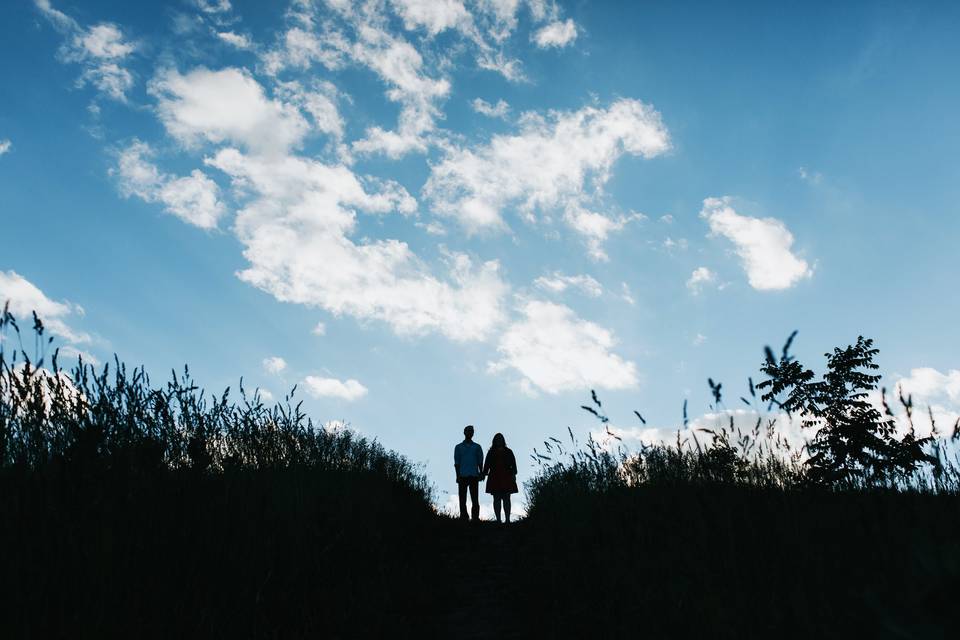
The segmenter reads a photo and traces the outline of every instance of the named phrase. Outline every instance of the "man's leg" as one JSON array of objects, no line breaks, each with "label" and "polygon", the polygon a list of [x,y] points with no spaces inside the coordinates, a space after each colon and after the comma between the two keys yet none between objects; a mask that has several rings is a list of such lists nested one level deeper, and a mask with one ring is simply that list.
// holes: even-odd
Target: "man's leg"
[{"label": "man's leg", "polygon": [[479,520],[480,508],[478,497],[479,478],[471,478],[469,486],[472,505],[471,506],[471,510],[472,520]]},{"label": "man's leg", "polygon": [[467,496],[467,488],[468,480],[462,479],[458,481],[458,492],[460,512],[460,519],[467,519],[467,508],[466,504]]},{"label": "man's leg", "polygon": [[493,499],[493,506],[496,519],[497,523],[501,521],[501,505],[502,497],[498,494],[494,494]]}]

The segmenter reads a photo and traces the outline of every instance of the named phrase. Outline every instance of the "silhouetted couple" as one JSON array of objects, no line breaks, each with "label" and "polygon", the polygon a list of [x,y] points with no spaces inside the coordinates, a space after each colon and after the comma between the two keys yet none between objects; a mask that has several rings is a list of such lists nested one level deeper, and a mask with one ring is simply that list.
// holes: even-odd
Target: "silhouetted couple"
[{"label": "silhouetted couple", "polygon": [[497,522],[501,522],[501,506],[504,513],[506,522],[510,522],[511,502],[511,495],[518,492],[516,481],[517,467],[514,454],[506,445],[504,436],[498,432],[494,437],[485,459],[481,445],[473,442],[474,428],[471,424],[464,428],[464,441],[456,445],[454,452],[454,458],[459,497],[460,519],[467,519],[467,494],[469,489],[471,501],[471,519],[475,521],[479,519],[480,512],[478,495],[480,479],[486,478],[485,492],[493,496],[495,514]]}]

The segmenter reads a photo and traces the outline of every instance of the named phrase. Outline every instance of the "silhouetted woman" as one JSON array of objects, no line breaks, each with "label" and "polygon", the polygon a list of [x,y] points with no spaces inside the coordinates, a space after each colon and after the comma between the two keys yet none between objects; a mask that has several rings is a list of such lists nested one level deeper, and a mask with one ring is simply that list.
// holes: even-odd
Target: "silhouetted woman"
[{"label": "silhouetted woman", "polygon": [[511,502],[511,494],[518,492],[516,481],[517,467],[514,453],[506,446],[505,437],[498,432],[493,438],[492,444],[487,453],[482,473],[487,477],[485,491],[493,496],[494,504],[494,510],[497,522],[501,522],[501,506],[502,504],[506,522],[510,522]]}]

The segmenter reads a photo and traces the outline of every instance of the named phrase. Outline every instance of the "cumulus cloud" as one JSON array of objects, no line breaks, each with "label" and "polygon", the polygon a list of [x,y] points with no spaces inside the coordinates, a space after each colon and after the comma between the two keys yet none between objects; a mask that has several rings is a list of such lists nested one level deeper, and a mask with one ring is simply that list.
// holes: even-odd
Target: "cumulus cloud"
[{"label": "cumulus cloud", "polygon": [[31,318],[31,313],[36,312],[48,330],[59,338],[71,343],[78,344],[91,342],[89,335],[70,326],[67,321],[83,315],[83,309],[78,305],[65,301],[58,302],[49,298],[35,285],[13,270],[0,271],[0,307],[9,302],[9,311],[17,318],[23,320]]},{"label": "cumulus cloud", "polygon": [[60,51],[60,56],[64,61],[80,65],[82,72],[77,82],[78,86],[90,84],[97,88],[101,93],[115,100],[125,102],[127,92],[133,87],[134,81],[133,75],[124,65],[137,46],[127,40],[119,27],[111,23],[100,23],[86,28],[69,16],[53,7],[49,0],[34,0],[37,7],[55,29],[63,35],[65,39]]},{"label": "cumulus cloud", "polygon": [[12,148],[12,142],[8,139],[0,139],[0,156],[1,156],[9,152]]},{"label": "cumulus cloud", "polygon": [[[914,427],[919,436],[923,437],[931,433],[930,414],[932,414],[941,435],[947,430],[951,429],[960,415],[960,370],[953,369],[942,372],[933,367],[912,368],[908,376],[899,377],[893,386],[896,394],[902,393],[904,398],[910,398],[914,405]],[[910,428],[904,412],[901,408],[896,422],[898,430],[902,435]],[[879,406],[879,399],[875,398],[876,402]],[[888,401],[895,403],[892,397]]]},{"label": "cumulus cloud", "polygon": [[471,104],[474,111],[480,114],[488,117],[505,119],[510,109],[509,104],[500,98],[496,104],[492,104],[478,97],[473,100]]},{"label": "cumulus cloud", "polygon": [[351,402],[359,399],[367,395],[368,389],[354,378],[344,381],[334,378],[327,378],[316,376],[306,376],[302,383],[307,393],[316,398],[336,398]]},{"label": "cumulus cloud", "polygon": [[199,169],[193,170],[188,176],[178,177],[163,173],[150,161],[153,151],[146,143],[136,140],[120,153],[115,173],[118,177],[120,191],[125,197],[136,196],[148,202],[158,202],[163,204],[166,211],[188,223],[204,229],[216,228],[219,220],[227,211],[219,196],[219,186]]},{"label": "cumulus cloud", "polygon": [[456,218],[469,232],[506,227],[502,212],[513,204],[525,219],[532,221],[559,211],[568,225],[586,238],[594,257],[602,257],[601,244],[609,233],[624,226],[625,218],[615,218],[589,210],[586,206],[591,197],[597,197],[610,176],[613,165],[624,153],[649,158],[659,155],[670,148],[669,136],[658,112],[650,106],[636,100],[620,99],[605,109],[591,106],[572,112],[551,112],[544,116],[530,112],[522,116],[518,133],[511,135],[495,135],[489,143],[475,148],[451,148],[442,160],[433,166],[424,191],[438,213]]},{"label": "cumulus cloud", "polygon": [[807,262],[793,254],[791,250],[794,240],[793,236],[782,222],[775,218],[756,218],[738,214],[731,205],[730,197],[705,199],[700,215],[708,222],[712,234],[724,236],[733,243],[752,287],[758,290],[775,290],[786,289],[811,276],[812,271]]},{"label": "cumulus cloud", "polygon": [[460,0],[391,0],[391,4],[404,22],[404,27],[409,30],[423,28],[431,35],[436,35],[448,29],[468,29],[472,23],[472,16]]},{"label": "cumulus cloud", "polygon": [[573,20],[569,19],[563,21],[558,21],[552,22],[538,30],[533,34],[532,38],[538,47],[543,48],[553,47],[560,48],[564,47],[574,42],[577,36],[577,31],[576,26]]},{"label": "cumulus cloud", "polygon": [[695,269],[686,283],[687,288],[695,295],[699,294],[702,290],[704,286],[716,283],[716,274],[706,267],[701,266]]},{"label": "cumulus cloud", "polygon": [[276,356],[272,356],[264,359],[262,363],[264,370],[268,373],[275,375],[282,373],[287,367],[287,363],[282,357]]},{"label": "cumulus cloud", "polygon": [[616,343],[610,331],[594,323],[580,319],[569,306],[534,300],[525,302],[519,310],[523,318],[510,325],[500,338],[497,350],[502,358],[489,364],[488,370],[493,373],[512,369],[522,376],[520,384],[523,391],[532,395],[538,390],[551,394],[567,391],[590,389],[623,389],[636,386],[638,381],[636,365],[609,351]]},{"label": "cumulus cloud", "polygon": [[283,153],[299,145],[311,126],[296,107],[267,97],[260,84],[244,70],[231,67],[216,71],[200,67],[184,75],[173,69],[163,71],[150,83],[149,92],[157,98],[159,116],[168,132],[186,146],[195,146],[203,140],[218,144],[225,143],[240,145],[256,153],[271,154]]},{"label": "cumulus cloud", "polygon": [[495,260],[476,265],[466,254],[446,253],[447,277],[436,277],[405,243],[394,239],[354,242],[358,211],[376,214],[415,212],[417,203],[395,182],[363,181],[347,168],[291,156],[270,159],[246,155],[235,149],[224,149],[207,162],[231,177],[238,187],[251,195],[248,204],[238,212],[235,229],[250,265],[238,274],[241,279],[271,294],[279,300],[320,307],[336,315],[385,321],[399,334],[416,335],[436,330],[455,340],[484,339],[503,320],[502,300],[507,290]]},{"label": "cumulus cloud", "polygon": [[541,289],[555,293],[561,293],[570,288],[578,289],[587,296],[596,298],[603,294],[603,287],[597,280],[590,276],[585,274],[569,276],[559,271],[555,271],[551,275],[538,277],[534,282],[534,285]]}]

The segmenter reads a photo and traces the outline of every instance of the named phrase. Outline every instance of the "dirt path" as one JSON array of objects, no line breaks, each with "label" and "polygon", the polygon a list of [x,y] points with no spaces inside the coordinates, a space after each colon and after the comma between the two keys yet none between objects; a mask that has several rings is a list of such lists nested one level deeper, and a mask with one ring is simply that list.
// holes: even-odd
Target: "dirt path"
[{"label": "dirt path", "polygon": [[520,566],[518,557],[523,530],[523,524],[502,525],[492,522],[468,523],[452,521],[446,524],[442,539],[442,556],[445,565],[443,575],[449,576],[448,597],[444,599],[448,604],[439,625],[443,637],[454,637],[471,639],[494,638],[520,638],[521,634],[516,624],[518,611],[523,603],[517,588],[517,576]]}]

